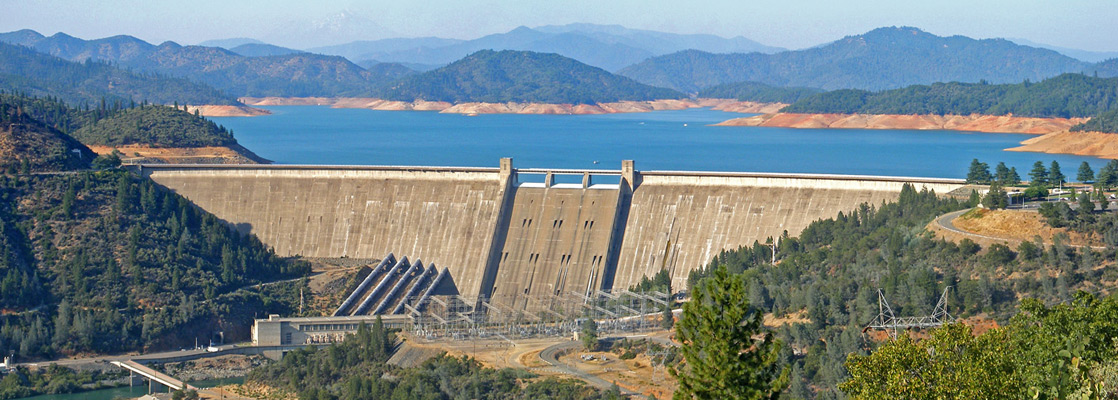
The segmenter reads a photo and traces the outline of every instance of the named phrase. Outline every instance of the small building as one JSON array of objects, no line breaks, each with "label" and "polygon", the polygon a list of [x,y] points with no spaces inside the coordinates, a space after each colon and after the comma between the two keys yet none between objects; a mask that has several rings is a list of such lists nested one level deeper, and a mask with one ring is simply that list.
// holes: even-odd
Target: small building
[{"label": "small building", "polygon": [[[361,324],[372,326],[378,317],[365,315],[358,316],[302,317],[282,318],[273,314],[267,319],[255,319],[251,332],[253,346],[306,345],[340,342],[349,334],[355,334]],[[382,320],[385,327],[403,329],[411,319],[405,315],[383,315]]]}]

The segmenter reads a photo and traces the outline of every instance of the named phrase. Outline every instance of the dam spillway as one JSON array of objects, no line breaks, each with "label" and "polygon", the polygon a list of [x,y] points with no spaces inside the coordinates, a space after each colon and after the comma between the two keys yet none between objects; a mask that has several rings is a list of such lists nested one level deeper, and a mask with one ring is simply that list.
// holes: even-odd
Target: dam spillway
[{"label": "dam spillway", "polygon": [[[904,183],[946,194],[963,186],[963,180],[861,176],[708,172],[636,171],[633,161],[624,161],[621,170],[558,170],[513,168],[511,159],[502,159],[499,168],[253,165],[142,165],[140,174],[185,197],[245,233],[253,233],[282,256],[377,258],[390,253],[403,254],[444,267],[462,297],[483,297],[514,306],[535,294],[626,289],[665,268],[670,272],[673,288],[684,288],[689,272],[704,266],[720,252],[787,233],[795,236],[812,221],[850,211],[862,204],[896,200]],[[580,183],[555,183],[556,177],[572,178]],[[544,178],[533,182],[528,176]]]}]

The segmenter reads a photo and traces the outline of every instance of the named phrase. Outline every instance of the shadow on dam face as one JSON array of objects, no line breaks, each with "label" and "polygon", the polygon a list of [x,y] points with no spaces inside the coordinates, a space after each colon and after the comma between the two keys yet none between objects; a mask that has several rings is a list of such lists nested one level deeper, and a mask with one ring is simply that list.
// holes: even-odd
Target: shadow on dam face
[{"label": "shadow on dam face", "polygon": [[[666,268],[671,274],[673,288],[684,288],[689,271],[704,267],[717,253],[783,234],[796,235],[812,221],[855,209],[861,204],[896,200],[904,183],[946,194],[963,186],[962,180],[860,176],[636,171],[630,161],[619,170],[537,170],[512,168],[511,160],[504,159],[500,168],[315,166],[252,165],[214,166],[144,165],[140,173],[230,223],[238,231],[254,234],[282,256],[377,258],[393,251],[438,264],[451,271],[463,298],[489,297],[507,304],[518,304],[535,294],[626,289]],[[518,174],[543,175],[543,181],[520,182]]]}]

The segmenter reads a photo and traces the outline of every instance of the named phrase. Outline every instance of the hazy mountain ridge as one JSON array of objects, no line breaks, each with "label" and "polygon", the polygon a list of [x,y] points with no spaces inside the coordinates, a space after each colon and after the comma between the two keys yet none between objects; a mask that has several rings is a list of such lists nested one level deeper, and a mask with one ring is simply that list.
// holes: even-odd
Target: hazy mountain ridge
[{"label": "hazy mountain ridge", "polygon": [[876,29],[862,35],[849,36],[824,46],[769,55],[756,53],[744,54],[715,54],[691,50],[653,58],[618,71],[623,75],[644,83],[690,92],[720,84],[747,81],[755,81],[771,85],[812,87],[830,90],[848,88],[875,90],[890,89],[910,85],[952,81],[1006,83],[1020,82],[1026,79],[1039,80],[1067,72],[1080,72],[1091,65],[1053,51],[1018,45],[1003,39],[977,40],[961,36],[940,37],[911,27],[891,27]]},{"label": "hazy mountain ridge", "polygon": [[1051,50],[1058,52],[1065,55],[1082,61],[1095,63],[1105,61],[1111,59],[1118,58],[1118,52],[1093,51],[1071,48],[1040,43],[1021,38],[1004,38],[1020,45]]},{"label": "hazy mountain ridge", "polygon": [[695,48],[715,52],[776,52],[784,49],[764,45],[740,36],[728,39],[713,35],[693,34],[687,35],[625,28],[618,25],[571,24],[559,26],[544,26],[536,28],[518,27],[508,32],[493,34],[470,40],[442,39],[438,38],[390,39],[375,41],[360,41],[337,46],[315,48],[310,51],[341,55],[356,61],[368,59],[391,62],[444,65],[480,50],[517,50],[559,54],[593,66],[614,71],[654,56]]},{"label": "hazy mountain ridge", "polygon": [[624,100],[645,100],[679,98],[685,95],[672,90],[648,86],[560,55],[510,50],[500,51],[482,50],[442,68],[407,77],[383,91],[385,99],[408,101],[418,100],[457,102],[521,102],[575,104],[591,104]]},{"label": "hazy mountain ridge", "polygon": [[302,96],[317,95],[332,96],[365,95],[407,73],[407,71],[386,69],[371,73],[342,57],[304,53],[251,57],[218,47],[182,46],[173,42],[166,42],[157,46],[130,36],[121,36],[92,40],[84,40],[60,33],[49,37],[25,30],[0,35],[0,40],[28,46],[38,51],[75,61],[94,60],[105,61],[134,70],[179,76],[212,86],[232,96]]},{"label": "hazy mountain ridge", "polygon": [[102,62],[92,62],[76,63],[38,52],[26,47],[0,43],[0,89],[25,93],[34,96],[52,96],[71,104],[92,104],[105,100],[109,101],[136,102],[147,101],[160,104],[182,103],[233,105],[240,104],[235,98],[210,87],[183,79],[151,74],[142,74],[123,70]]},{"label": "hazy mountain ridge", "polygon": [[304,53],[304,51],[278,46],[262,43],[247,43],[228,49],[231,51],[240,55],[251,57],[255,57],[272,56]]}]

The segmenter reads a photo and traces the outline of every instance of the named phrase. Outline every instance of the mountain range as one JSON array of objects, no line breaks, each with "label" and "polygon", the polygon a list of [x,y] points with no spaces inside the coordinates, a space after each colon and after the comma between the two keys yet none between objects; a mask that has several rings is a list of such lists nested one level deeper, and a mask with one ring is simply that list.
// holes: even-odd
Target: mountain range
[{"label": "mountain range", "polygon": [[[406,92],[440,97],[457,92],[448,86],[476,80],[496,87],[473,86],[462,93],[484,94],[481,98],[449,97],[469,101],[536,98],[545,93],[539,87],[604,81],[602,73],[621,67],[619,74],[643,84],[694,94],[714,86],[747,82],[775,87],[880,90],[938,82],[1018,83],[1027,80],[1038,81],[1067,72],[1085,72],[1103,77],[1118,76],[1118,59],[1090,64],[1050,50],[1020,45],[1004,39],[977,40],[961,36],[940,37],[911,27],[881,28],[808,49],[788,51],[762,45],[742,37],[728,39],[710,35],[679,35],[606,25],[574,24],[520,29],[471,40],[433,38],[389,39],[351,43],[302,51],[244,38],[206,42],[215,46],[183,46],[170,41],[155,45],[128,35],[86,41],[61,33],[46,37],[30,29],[0,34],[0,41],[17,44],[71,61],[100,61],[135,72],[184,78],[216,88],[227,96],[348,97],[404,96]],[[502,69],[506,77],[498,80],[486,71],[461,66],[488,67],[483,63],[468,63],[427,75],[418,71],[435,72],[436,68],[486,50],[517,50],[499,57],[519,69]],[[639,99],[647,93],[666,93],[624,83],[602,98]],[[723,88],[705,93],[727,93],[739,98],[773,90],[751,84]],[[556,65],[532,62],[542,53],[556,54]],[[594,88],[556,89],[564,93],[605,93]],[[445,81],[438,84],[420,84],[434,75]],[[617,88],[633,89],[632,93],[621,93]],[[612,76],[610,82],[629,82]],[[575,78],[573,72],[589,74]]]},{"label": "mountain range", "polygon": [[385,99],[409,101],[420,99],[455,103],[468,102],[515,102],[585,104],[612,102],[623,100],[652,100],[686,97],[681,93],[668,89],[644,85],[628,79],[556,54],[506,50],[502,51],[481,50],[445,67],[404,78],[382,92]]},{"label": "mountain range", "polygon": [[171,104],[177,102],[196,104],[233,105],[240,104],[236,98],[222,93],[211,87],[185,79],[156,74],[144,74],[123,70],[103,62],[89,61],[78,63],[41,53],[28,48],[0,42],[0,90],[23,93],[33,96],[50,96],[73,105],[83,104],[88,105],[110,103],[151,102],[161,104]]},{"label": "mountain range", "polygon": [[[117,36],[93,40],[84,40],[60,33],[47,37],[29,30],[0,34],[0,41],[29,47],[37,51],[72,61],[103,61],[136,71],[151,72],[185,78],[211,86],[233,96],[363,96],[411,71],[405,68],[382,67],[377,71],[366,70],[342,57],[301,52],[262,56],[247,56],[220,47],[184,46],[171,42],[154,45],[130,36]],[[246,51],[245,46],[255,46],[254,54],[272,54],[286,52],[283,48],[252,43],[238,45],[234,50]]]},{"label": "mountain range", "polygon": [[846,37],[826,45],[807,49],[770,54],[751,53],[716,54],[695,50],[688,50],[649,59],[618,72],[643,83],[689,92],[720,84],[747,81],[753,81],[776,86],[796,86],[820,88],[828,90],[850,88],[873,90],[896,88],[914,84],[957,81],[968,82],[1014,83],[1026,80],[1040,80],[1067,72],[1082,72],[1092,65],[1050,50],[1018,45],[1003,39],[977,40],[961,36],[941,37],[910,27],[890,27],[876,29],[865,34]]},{"label": "mountain range", "polygon": [[471,40],[460,40],[429,37],[406,39],[400,38],[353,42],[341,45],[307,49],[311,52],[344,56],[359,63],[368,60],[437,66],[452,62],[480,50],[518,50],[558,54],[610,71],[615,71],[651,57],[687,49],[697,49],[710,52],[775,53],[785,49],[766,46],[741,36],[730,38],[700,34],[677,34],[624,28],[618,25],[571,24],[559,26],[544,26],[535,28],[519,27],[505,33],[494,34]]}]

